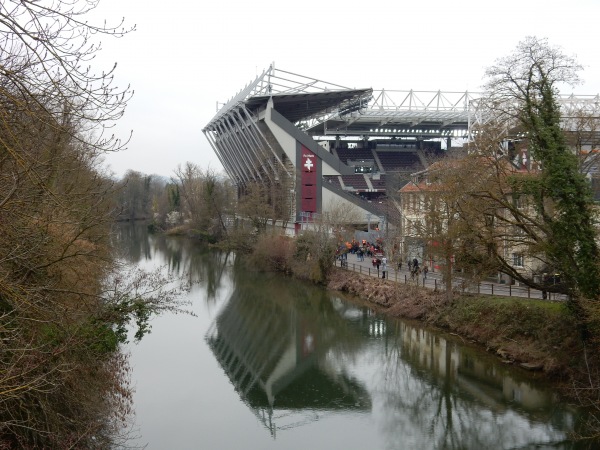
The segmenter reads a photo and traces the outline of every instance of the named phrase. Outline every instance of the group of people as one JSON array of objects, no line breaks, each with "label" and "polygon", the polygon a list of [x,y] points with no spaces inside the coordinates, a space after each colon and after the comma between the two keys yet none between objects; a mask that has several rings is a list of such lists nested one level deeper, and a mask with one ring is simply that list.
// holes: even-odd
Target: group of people
[{"label": "group of people", "polygon": [[422,269],[419,265],[419,261],[415,258],[411,259],[409,257],[407,262],[410,275],[411,274],[412,279],[418,277],[420,273],[422,275],[424,280],[427,278],[427,274],[429,270],[427,265],[423,265]]},{"label": "group of people", "polygon": [[360,244],[360,242],[353,240],[351,246],[348,250],[351,253],[356,254],[358,261],[364,261],[365,254],[367,257],[371,257],[377,254],[383,253],[383,250],[380,244],[376,243],[371,243],[364,240]]},{"label": "group of people", "polygon": [[[407,259],[408,269],[412,279],[414,279],[420,275],[422,275],[423,279],[427,279],[427,275],[429,270],[427,265],[420,266],[417,258],[409,258]],[[386,278],[387,268],[387,259],[384,255],[382,258],[374,257],[372,260],[373,267],[377,269],[378,273],[381,266],[382,272],[382,278]],[[399,272],[402,268],[402,260],[399,260],[397,264],[397,269]]]},{"label": "group of people", "polygon": [[[376,268],[378,273],[381,269],[382,274],[382,278],[386,278],[388,270],[388,259],[384,254],[382,245],[379,243],[371,243],[364,240],[360,242],[352,239],[352,242],[347,242],[339,247],[336,253],[341,262],[341,266],[347,265],[347,257],[348,253],[355,254],[358,261],[364,261],[365,255],[371,259],[373,268]],[[417,258],[407,257],[408,270],[413,280],[422,274],[423,280],[425,280],[429,271],[428,266],[423,264],[422,268]],[[403,263],[401,258],[397,263],[397,271],[401,271]]]},{"label": "group of people", "polygon": [[382,269],[382,278],[386,278],[387,268],[387,257],[383,256],[381,258],[377,257],[373,258],[372,263],[374,268],[377,268],[378,273],[379,273],[380,265]]}]

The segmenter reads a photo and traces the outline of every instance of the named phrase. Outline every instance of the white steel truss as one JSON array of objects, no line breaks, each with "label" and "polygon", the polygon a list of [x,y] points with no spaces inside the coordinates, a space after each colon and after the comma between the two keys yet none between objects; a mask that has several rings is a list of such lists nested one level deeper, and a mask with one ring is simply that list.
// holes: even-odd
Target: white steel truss
[{"label": "white steel truss", "polygon": [[[466,137],[471,135],[472,125],[485,123],[488,119],[486,109],[481,107],[482,94],[475,92],[392,90],[374,91],[366,88],[363,94],[350,102],[340,103],[337,107],[319,108],[295,121],[295,125],[311,134],[358,136],[363,138],[400,135],[424,138]],[[326,93],[344,93],[355,89],[275,68],[272,64],[222,106],[203,131],[221,162],[231,177],[239,184],[276,177],[279,171],[292,175],[258,125],[259,118],[247,105],[251,99],[266,99],[279,96]],[[600,95],[590,96],[572,95],[559,97],[565,122],[584,113],[594,117],[600,116]]]}]

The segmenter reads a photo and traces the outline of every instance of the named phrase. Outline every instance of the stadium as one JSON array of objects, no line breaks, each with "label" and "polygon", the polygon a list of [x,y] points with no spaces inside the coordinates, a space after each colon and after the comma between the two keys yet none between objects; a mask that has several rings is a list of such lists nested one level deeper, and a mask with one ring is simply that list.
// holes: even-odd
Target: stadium
[{"label": "stadium", "polygon": [[[226,171],[237,187],[241,196],[252,183],[267,184],[285,192],[288,198],[285,221],[291,233],[296,233],[336,205],[355,210],[368,230],[382,227],[391,208],[387,201],[387,192],[398,191],[410,178],[410,174],[421,171],[450,150],[467,142],[472,123],[481,119],[477,113],[478,93],[464,92],[374,90],[370,88],[354,89],[278,69],[273,64],[222,106],[202,130]],[[599,101],[598,96],[585,99],[571,97],[569,104],[574,105],[582,101]]]}]

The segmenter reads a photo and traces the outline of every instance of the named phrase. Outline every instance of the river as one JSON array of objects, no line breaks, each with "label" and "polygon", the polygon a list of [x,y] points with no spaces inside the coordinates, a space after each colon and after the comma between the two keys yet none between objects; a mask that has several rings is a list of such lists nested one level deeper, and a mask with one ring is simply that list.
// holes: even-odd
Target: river
[{"label": "river", "polygon": [[129,262],[145,269],[160,267],[188,277],[196,283],[188,294],[195,316],[166,314],[152,320],[152,332],[137,344],[129,344],[135,412],[134,438],[129,445],[147,445],[147,449],[362,449],[496,449],[576,449],[568,435],[578,424],[578,411],[559,401],[554,391],[534,375],[503,364],[494,357],[455,337],[425,329],[418,324],[381,317],[360,301],[276,274],[261,274],[246,270],[234,254],[208,250],[188,240],[147,234],[142,226],[122,226],[117,236]]}]

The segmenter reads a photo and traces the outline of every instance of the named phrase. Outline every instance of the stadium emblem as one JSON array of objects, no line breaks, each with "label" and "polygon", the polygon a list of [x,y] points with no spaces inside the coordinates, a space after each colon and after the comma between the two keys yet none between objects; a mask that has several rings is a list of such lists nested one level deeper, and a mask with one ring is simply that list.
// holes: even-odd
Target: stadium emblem
[{"label": "stadium emblem", "polygon": [[311,169],[313,166],[314,165],[310,158],[306,158],[306,161],[304,165],[304,166],[310,173]]}]

